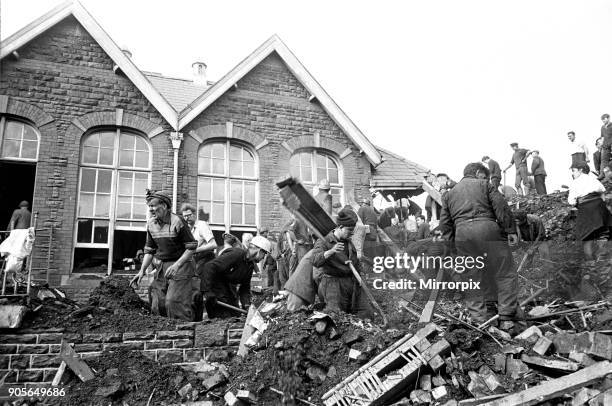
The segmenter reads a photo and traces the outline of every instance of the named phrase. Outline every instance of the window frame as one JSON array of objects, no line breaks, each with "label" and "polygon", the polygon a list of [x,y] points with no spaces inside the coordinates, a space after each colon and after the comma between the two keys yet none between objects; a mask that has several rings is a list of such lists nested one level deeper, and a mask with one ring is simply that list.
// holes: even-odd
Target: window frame
[{"label": "window frame", "polygon": [[[259,159],[258,155],[253,147],[247,143],[239,140],[227,138],[217,138],[208,140],[200,145],[197,152],[197,174],[196,199],[198,211],[203,200],[200,195],[200,179],[211,179],[211,210],[209,220],[210,229],[217,231],[231,232],[232,230],[244,232],[253,232],[258,230],[260,223],[259,202],[260,192]],[[254,206],[255,204],[255,225],[245,224],[233,225],[231,221],[231,214],[232,200],[231,196],[232,186],[232,181],[240,181],[242,184],[242,198],[241,205],[242,209],[241,218],[245,221],[246,215],[245,206],[250,203],[245,203],[244,182],[252,182],[255,187]],[[224,171],[223,175],[211,173],[200,172],[200,152],[206,147],[214,144],[223,144],[225,149]],[[250,153],[253,157],[254,165],[254,176],[235,176],[230,174],[230,152],[233,145],[244,149]],[[224,184],[224,199],[223,224],[217,223],[213,223],[212,205],[214,201],[212,191],[214,179],[223,180]]]},{"label": "window frame", "polygon": [[[0,115],[0,160],[3,160],[17,162],[22,162],[37,163],[39,156],[40,152],[41,134],[36,125],[28,121],[23,119],[5,115]],[[9,122],[15,122],[32,128],[37,137],[37,141],[36,158],[9,157],[4,157],[2,156],[6,132],[6,127]],[[20,155],[23,148],[23,132],[22,137],[20,141]]]},{"label": "window frame", "polygon": [[[135,130],[122,127],[97,127],[83,134],[79,146],[77,196],[75,208],[76,212],[74,225],[73,244],[70,266],[71,273],[74,269],[74,253],[77,248],[95,248],[108,250],[107,275],[112,273],[114,238],[114,230],[131,231],[146,231],[148,216],[147,211],[144,220],[128,220],[132,223],[142,223],[142,227],[117,225],[117,222],[126,220],[117,218],[117,206],[119,198],[119,186],[120,172],[139,173],[147,173],[147,188],[151,188],[152,178],[152,164],[153,148],[151,142],[146,136]],[[107,218],[95,217],[95,210],[92,216],[79,216],[79,206],[81,202],[81,189],[83,178],[83,169],[91,169],[96,170],[96,184],[99,170],[111,170],[111,186],[109,202],[109,214]],[[107,133],[113,132],[113,161],[111,165],[95,163],[84,163],[84,148],[87,138],[94,134]],[[122,134],[137,137],[144,141],[148,149],[148,168],[121,166],[120,161],[121,152],[120,143]],[[94,221],[108,221],[108,235],[106,243],[85,242],[78,242],[78,227],[80,219],[90,219]],[[92,240],[94,233],[95,227],[92,227]],[[94,192],[94,196],[98,193]]]},{"label": "window frame", "polygon": [[299,155],[305,153],[310,155],[310,159],[311,181],[304,181],[298,177],[305,187],[310,187],[314,196],[318,191],[318,185],[321,179],[318,179],[317,156],[323,156],[330,159],[336,166],[338,173],[338,182],[330,182],[331,190],[338,189],[339,193],[340,202],[343,206],[345,203],[344,178],[343,167],[339,158],[332,152],[325,149],[317,148],[302,148],[293,152],[289,161],[289,171],[292,177],[294,175],[291,160]]}]

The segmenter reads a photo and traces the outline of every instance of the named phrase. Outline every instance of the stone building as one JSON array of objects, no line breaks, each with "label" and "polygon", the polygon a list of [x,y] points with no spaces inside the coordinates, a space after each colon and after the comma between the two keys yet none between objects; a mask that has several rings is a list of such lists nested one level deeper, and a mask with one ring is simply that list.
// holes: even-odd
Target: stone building
[{"label": "stone building", "polygon": [[275,183],[293,173],[311,188],[323,177],[331,181],[333,198],[341,202],[369,194],[370,186],[398,190],[410,195],[421,192],[420,181],[428,170],[389,152],[380,152],[344,113],[278,37],[273,36],[215,83],[207,80],[205,63],[193,63],[194,76],[187,81],[140,70],[78,2],[69,2],[55,8],[0,43],[0,176],[3,180],[0,193],[0,220],[3,228],[20,200],[31,200],[39,231],[33,257],[36,276],[56,285],[66,285],[75,274],[102,274],[124,271],[122,259],[133,257],[144,244],[146,219],[145,188],[164,189],[173,195],[174,204],[193,203],[206,212],[217,237],[224,231],[253,232],[261,225],[277,231],[289,217],[280,203]]}]

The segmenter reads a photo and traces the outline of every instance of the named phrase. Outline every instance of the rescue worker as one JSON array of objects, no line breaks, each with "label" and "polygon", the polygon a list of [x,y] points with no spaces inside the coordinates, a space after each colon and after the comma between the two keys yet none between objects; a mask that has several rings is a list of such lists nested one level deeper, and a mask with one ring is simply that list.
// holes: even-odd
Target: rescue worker
[{"label": "rescue worker", "polygon": [[517,228],[517,235],[520,235],[520,239],[524,241],[541,241],[545,240],[546,232],[543,222],[538,216],[526,213],[524,210],[518,210],[513,213]]},{"label": "rescue worker", "polygon": [[603,137],[601,137],[596,140],[595,147],[596,145],[596,150],[593,154],[593,159],[594,169],[593,173],[599,176],[601,173],[602,149]]},{"label": "rescue worker", "polygon": [[[312,249],[314,245],[312,235],[311,237],[310,231],[306,225],[302,220],[295,218],[293,214],[291,214],[293,221],[290,230],[295,238],[295,243],[296,261],[295,265],[300,262],[306,253]],[[293,265],[291,268],[291,273],[295,268]]]},{"label": "rescue worker", "polygon": [[602,125],[600,135],[602,139],[601,154],[601,160],[599,169],[599,177],[602,178],[603,176],[603,169],[610,164],[611,159],[612,133],[612,122],[610,122],[610,114],[603,114],[601,117]]},{"label": "rescue worker", "polygon": [[[527,194],[529,189],[528,182],[527,158],[530,154],[530,150],[519,148],[518,143],[515,142],[510,144],[510,145],[514,152],[510,164],[503,170],[504,174],[514,164],[516,169],[515,182],[515,187],[518,194],[522,196]],[[527,190],[524,194],[521,184],[524,184]]]},{"label": "rescue worker", "polygon": [[430,227],[424,215],[420,215],[416,217],[417,227],[417,233],[416,238],[417,240],[421,240],[429,238],[430,232]]},{"label": "rescue worker", "polygon": [[[271,253],[271,244],[269,240],[261,236],[254,236],[247,249],[239,248],[228,248],[224,250],[223,254],[205,264],[201,282],[201,290],[205,300],[205,308],[209,318],[234,316],[235,313],[218,305],[217,300],[235,307],[241,306],[245,310],[251,305],[251,296],[250,285],[256,262],[261,261],[265,255]],[[238,290],[233,285],[239,285]]]},{"label": "rescue worker", "polygon": [[227,249],[232,248],[243,248],[242,244],[238,238],[232,234],[228,233],[224,233],[222,236],[223,240],[223,245],[220,250],[219,248],[217,251],[217,257],[223,254]]},{"label": "rescue worker", "polygon": [[159,314],[187,321],[194,321],[196,317],[196,310],[192,298],[192,279],[195,275],[194,263],[192,257],[198,245],[189,229],[189,225],[179,216],[171,212],[172,201],[169,195],[164,192],[147,190],[146,197],[150,217],[147,223],[146,243],[144,249],[145,255],[139,273],[131,280],[131,284],[139,285],[146,270],[152,263],[155,257],[157,264],[157,271],[154,280],[149,288],[149,296],[152,313]]},{"label": "rescue worker", "polygon": [[266,227],[261,227],[259,233],[259,235],[269,240],[271,244],[271,252],[265,256],[260,265],[262,272],[266,279],[266,286],[273,288],[273,294],[276,295],[281,288],[277,264],[277,259],[279,255],[278,250],[278,242],[270,236],[269,229]]},{"label": "rescue worker", "polygon": [[383,230],[392,241],[401,249],[405,247],[407,240],[407,231],[403,224],[399,222],[399,218],[396,214],[395,216],[391,217],[391,224]]},{"label": "rescue worker", "polygon": [[[568,202],[572,205],[576,205],[578,211],[576,220],[575,233],[576,240],[583,241],[583,248],[586,260],[592,260],[596,259],[597,254],[602,253],[607,240],[610,240],[610,227],[612,224],[612,218],[602,198],[605,188],[600,181],[590,174],[590,168],[586,162],[579,162],[571,166],[573,180],[569,187]],[[592,241],[597,241],[597,250],[596,250]]]},{"label": "rescue worker", "polygon": [[545,180],[547,175],[544,165],[544,161],[539,155],[539,151],[535,150],[531,151],[532,159],[531,172],[529,172],[529,176],[533,176],[535,189],[538,195],[546,195],[547,193]]},{"label": "rescue worker", "polygon": [[29,209],[29,205],[28,201],[20,201],[19,208],[14,210],[10,219],[7,230],[11,231],[15,229],[26,229],[30,227],[31,223],[31,213]]},{"label": "rescue worker", "polygon": [[318,288],[319,295],[325,303],[328,311],[343,311],[349,313],[354,313],[363,318],[367,318],[371,314],[366,298],[362,294],[361,289],[349,266],[346,262],[351,261],[358,272],[361,272],[361,265],[357,258],[357,253],[350,240],[358,219],[356,214],[352,210],[342,209],[339,213],[336,221],[337,227],[322,239],[318,239],[313,250],[312,265],[319,268],[322,273]]},{"label": "rescue worker", "polygon": [[365,256],[371,259],[377,256],[382,255],[379,249],[377,227],[378,229],[378,217],[374,209],[371,205],[370,200],[366,198],[361,198],[359,202],[360,206],[357,213],[363,224],[368,227],[368,231],[365,235],[363,246],[363,252]]},{"label": "rescue worker", "polygon": [[328,179],[322,179],[318,185],[318,194],[314,197],[318,204],[332,217],[332,197],[330,193],[331,186]]},{"label": "rescue worker", "polygon": [[447,240],[454,240],[458,257],[480,259],[485,266],[480,268],[474,266],[460,274],[465,281],[473,280],[480,283],[480,288],[464,292],[466,305],[473,320],[477,323],[481,323],[493,316],[494,305],[496,301],[501,329],[507,330],[512,328],[517,309],[518,279],[516,268],[508,243],[516,244],[517,240],[514,222],[511,212],[503,196],[488,182],[489,172],[481,163],[472,163],[465,166],[463,179],[452,189],[442,196],[443,206],[438,234]]},{"label": "rescue worker", "polygon": [[490,182],[497,190],[501,183],[502,172],[500,166],[498,162],[485,155],[482,158],[482,163],[489,167],[490,177]]},{"label": "rescue worker", "polygon": [[589,153],[586,143],[576,139],[575,131],[569,131],[567,134],[568,139],[570,142],[569,146],[569,150],[571,157],[571,161],[572,165],[580,162],[584,162],[589,163],[590,160]]}]

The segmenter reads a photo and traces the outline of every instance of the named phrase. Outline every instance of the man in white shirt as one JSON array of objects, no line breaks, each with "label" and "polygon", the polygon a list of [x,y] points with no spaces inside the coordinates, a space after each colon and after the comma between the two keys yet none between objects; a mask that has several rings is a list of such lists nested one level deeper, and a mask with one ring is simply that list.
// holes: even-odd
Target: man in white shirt
[{"label": "man in white shirt", "polygon": [[195,207],[189,204],[183,204],[180,209],[183,218],[187,223],[192,234],[197,243],[197,247],[194,253],[194,258],[196,262],[196,273],[199,277],[203,266],[207,261],[214,258],[214,251],[217,247],[212,230],[206,221],[198,220]]},{"label": "man in white shirt", "polygon": [[572,166],[580,162],[584,162],[589,163],[590,161],[588,149],[585,143],[576,139],[575,131],[571,131],[567,133],[567,135],[570,142],[570,152],[572,160]]}]

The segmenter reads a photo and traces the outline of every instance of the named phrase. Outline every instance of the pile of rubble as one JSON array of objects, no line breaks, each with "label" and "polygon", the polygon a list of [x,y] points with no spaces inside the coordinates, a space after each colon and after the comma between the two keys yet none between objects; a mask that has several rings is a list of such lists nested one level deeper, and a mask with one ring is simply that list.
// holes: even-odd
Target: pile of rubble
[{"label": "pile of rubble", "polygon": [[567,202],[568,192],[559,192],[551,194],[543,195],[513,196],[510,201],[515,209],[519,209],[524,210],[528,213],[536,215],[543,221],[547,234],[547,239],[555,241],[571,241],[575,240],[574,233],[575,217],[573,207]]}]

